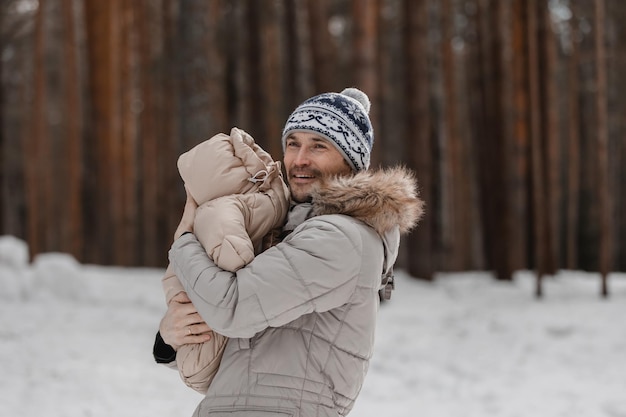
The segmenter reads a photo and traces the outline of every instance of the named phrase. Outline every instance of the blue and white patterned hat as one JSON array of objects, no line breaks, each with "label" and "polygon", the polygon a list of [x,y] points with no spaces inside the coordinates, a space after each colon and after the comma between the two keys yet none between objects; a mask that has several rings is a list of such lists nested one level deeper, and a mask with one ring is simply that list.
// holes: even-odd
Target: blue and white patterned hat
[{"label": "blue and white patterned hat", "polygon": [[360,171],[368,169],[370,164],[370,156],[374,140],[372,124],[369,118],[370,102],[368,96],[363,92],[355,88],[348,88],[339,93],[324,93],[313,97],[300,104],[289,117],[283,130],[282,137],[283,150],[285,150],[286,138],[293,132],[314,132],[327,139],[337,147],[354,171]]}]

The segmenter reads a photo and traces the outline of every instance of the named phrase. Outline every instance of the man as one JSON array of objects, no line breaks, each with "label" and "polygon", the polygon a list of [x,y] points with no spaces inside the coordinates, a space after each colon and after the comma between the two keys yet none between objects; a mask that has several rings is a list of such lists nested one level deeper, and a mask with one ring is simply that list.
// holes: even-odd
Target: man
[{"label": "man", "polygon": [[219,369],[194,416],[265,417],[330,417],[345,416],[352,408],[362,386],[372,354],[380,289],[384,288],[397,254],[400,233],[413,227],[422,213],[422,202],[418,199],[414,177],[402,168],[369,172],[373,133],[369,115],[370,101],[364,93],[356,89],[347,89],[339,93],[325,93],[309,99],[296,108],[287,121],[283,133],[284,164],[292,201],[281,242],[258,255],[250,264],[234,273],[221,270],[210,260],[192,232],[195,203],[189,197],[169,258],[192,304],[183,295],[178,303],[171,303],[161,324],[154,351],[157,362],[174,361],[176,346],[205,341],[209,328],[229,338]]}]

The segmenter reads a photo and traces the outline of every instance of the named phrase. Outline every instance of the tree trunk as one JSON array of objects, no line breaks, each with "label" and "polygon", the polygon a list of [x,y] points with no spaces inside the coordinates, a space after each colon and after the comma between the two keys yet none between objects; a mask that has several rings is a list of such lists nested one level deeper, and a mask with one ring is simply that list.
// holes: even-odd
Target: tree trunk
[{"label": "tree trunk", "polygon": [[581,162],[580,145],[580,120],[581,116],[579,103],[580,87],[579,56],[578,38],[579,34],[577,21],[573,19],[569,22],[572,35],[571,49],[568,61],[568,92],[569,96],[568,105],[568,121],[567,180],[567,198],[566,211],[567,215],[565,232],[566,256],[565,264],[566,268],[573,270],[579,267],[578,260],[578,240],[579,230],[578,223],[580,218],[579,201],[580,197],[581,175],[580,166]]},{"label": "tree trunk", "polygon": [[433,149],[431,136],[429,98],[429,63],[428,20],[429,0],[417,2],[411,1],[405,2],[405,33],[407,48],[407,67],[406,88],[408,93],[407,108],[408,125],[413,127],[408,142],[409,165],[415,168],[421,197],[426,203],[426,213],[417,229],[409,235],[407,245],[409,253],[414,254],[407,259],[409,274],[423,279],[432,280],[437,267],[435,263],[434,239],[435,233],[433,220],[436,215],[434,201],[435,197],[433,179]]},{"label": "tree trunk", "polygon": [[476,72],[472,79],[472,84],[478,93],[469,112],[474,121],[475,139],[478,148],[475,154],[480,192],[478,199],[480,203],[480,217],[483,222],[482,228],[484,235],[483,245],[487,269],[493,269],[496,277],[504,279],[510,278],[507,272],[507,247],[499,243],[506,238],[505,219],[507,211],[505,183],[507,175],[503,161],[504,131],[506,112],[503,108],[503,65],[501,49],[502,45],[502,38],[500,17],[503,6],[491,0],[481,0],[478,4],[476,16],[477,44],[473,66]]},{"label": "tree trunk", "polygon": [[556,40],[551,27],[551,19],[547,4],[539,7],[540,28],[539,32],[540,40],[543,49],[542,64],[543,75],[541,76],[542,86],[543,136],[544,142],[543,155],[544,173],[546,180],[544,197],[546,201],[546,235],[547,241],[546,264],[549,274],[555,274],[560,263],[560,252],[558,242],[560,220],[562,188],[559,175],[561,162],[559,124],[558,126],[559,111],[556,74],[557,70],[556,63]]},{"label": "tree trunk", "polygon": [[507,121],[506,137],[505,166],[507,170],[507,190],[508,210],[505,222],[508,249],[505,275],[510,279],[514,271],[525,268],[528,261],[528,228],[529,222],[528,215],[529,155],[528,101],[527,74],[525,69],[528,68],[526,35],[527,27],[527,14],[522,0],[515,0],[510,8],[507,21],[503,23],[511,46],[505,48],[504,61],[505,74],[509,74],[507,83],[508,89],[506,110],[508,114]]},{"label": "tree trunk", "polygon": [[286,84],[287,97],[288,114],[305,99],[312,96],[317,92],[315,76],[317,72],[314,67],[314,59],[312,49],[313,43],[313,29],[310,25],[309,11],[308,7],[304,7],[309,0],[296,0],[285,2],[286,13],[287,31],[286,35],[288,46],[287,56],[292,58],[287,60],[288,68],[286,72],[287,86]]},{"label": "tree trunk", "polygon": [[611,222],[613,217],[611,211],[612,206],[609,182],[608,132],[607,125],[607,94],[606,59],[604,29],[606,21],[604,0],[595,0],[595,16],[596,82],[597,87],[596,100],[597,122],[597,153],[598,161],[597,165],[598,173],[597,195],[600,213],[599,264],[599,270],[602,277],[601,288],[601,296],[608,297],[608,290],[607,277],[612,267],[613,253]]},{"label": "tree trunk", "polygon": [[542,278],[548,271],[547,264],[547,235],[545,203],[544,172],[542,158],[541,111],[539,71],[538,30],[537,15],[537,0],[528,0],[528,63],[530,118],[530,135],[532,191],[533,232],[533,241],[535,260],[535,268],[537,277],[535,293],[538,298],[543,296]]},{"label": "tree trunk", "polygon": [[379,162],[386,166],[405,160],[406,153],[405,144],[408,133],[406,119],[406,89],[404,83],[406,63],[406,48],[402,39],[403,26],[401,3],[397,0],[381,0],[381,14],[379,22],[380,31],[379,42],[379,81],[379,100],[377,104],[379,120],[379,129],[387,133],[377,137],[375,147],[381,148],[385,150],[383,159]]},{"label": "tree trunk", "polygon": [[116,227],[115,219],[121,218],[121,200],[122,194],[118,182],[115,178],[116,173],[120,172],[119,145],[121,135],[121,119],[119,111],[120,71],[119,47],[120,41],[120,30],[118,22],[119,12],[119,0],[112,0],[108,2],[86,2],[85,7],[90,76],[90,95],[92,103],[92,132],[94,147],[94,153],[92,161],[94,180],[91,188],[94,198],[93,210],[85,220],[94,227],[93,238],[93,245],[88,248],[90,255],[86,258],[96,260],[100,263],[111,264],[115,262],[118,249],[120,230]]},{"label": "tree trunk", "polygon": [[50,202],[46,197],[46,193],[50,186],[50,180],[47,161],[49,157],[47,119],[46,64],[45,59],[45,18],[46,2],[40,0],[35,19],[35,47],[33,53],[34,67],[34,95],[32,105],[32,120],[31,131],[26,142],[24,155],[26,203],[27,211],[27,233],[26,238],[33,256],[45,250],[46,236],[49,231],[51,223],[47,222],[46,215]]},{"label": "tree trunk", "polygon": [[336,61],[333,45],[328,26],[329,24],[329,0],[308,0],[306,5],[308,10],[311,47],[313,62],[315,62],[315,70],[313,72],[315,87],[314,89],[317,93],[333,91],[341,87],[336,84],[337,77],[334,74],[334,65]]},{"label": "tree trunk", "polygon": [[162,95],[160,99],[162,107],[162,133],[159,137],[159,176],[162,186],[159,192],[159,205],[161,223],[164,227],[167,239],[163,241],[165,247],[162,256],[167,260],[167,251],[173,239],[174,233],[181,219],[186,198],[184,188],[175,163],[182,150],[180,134],[182,121],[178,116],[180,112],[180,97],[181,93],[177,75],[178,63],[173,59],[176,55],[180,41],[176,23],[180,14],[178,0],[163,0],[162,8],[163,30],[162,36],[163,52]]},{"label": "tree trunk", "polygon": [[[373,125],[375,138],[380,127],[379,116],[380,111],[378,107],[380,102],[378,87],[378,63],[377,59],[378,51],[378,28],[379,0],[352,0],[353,34],[353,57],[352,66],[354,70],[355,87],[360,88],[368,95],[372,104],[370,112],[370,119]],[[375,167],[380,163],[382,150],[375,142],[371,157],[371,164]]]},{"label": "tree trunk", "polygon": [[442,169],[444,177],[442,182],[443,194],[444,219],[442,233],[442,239],[446,254],[448,269],[457,271],[463,269],[463,256],[468,247],[469,235],[466,223],[460,214],[469,212],[469,207],[463,206],[466,201],[462,201],[463,188],[467,186],[466,178],[461,178],[460,169],[463,151],[462,144],[458,127],[459,121],[457,103],[458,96],[456,78],[456,61],[452,47],[455,34],[453,23],[455,12],[451,4],[451,0],[442,0],[440,14],[443,37],[441,46],[443,86],[443,133],[442,138],[443,150],[441,154]]},{"label": "tree trunk", "polygon": [[61,250],[71,253],[79,259],[83,259],[83,250],[84,246],[83,235],[82,188],[83,184],[82,179],[84,174],[83,165],[83,152],[82,133],[83,113],[81,99],[81,92],[82,82],[79,74],[78,53],[76,46],[78,42],[76,31],[76,23],[73,0],[63,0],[64,40],[65,78],[64,82],[65,112],[67,116],[67,132],[65,136],[65,148],[64,153],[67,157],[67,183],[66,200],[61,211],[63,217],[61,222],[63,237],[61,241],[63,246]]},{"label": "tree trunk", "polygon": [[260,86],[260,101],[254,105],[260,110],[259,117],[263,118],[264,128],[261,135],[265,141],[265,150],[269,152],[274,159],[280,159],[282,155],[282,145],[280,140],[287,113],[283,98],[284,94],[283,78],[284,74],[284,56],[281,46],[284,40],[281,28],[284,20],[284,10],[281,3],[276,3],[276,7],[267,8],[262,6],[259,11],[260,59],[259,75],[261,80]]}]

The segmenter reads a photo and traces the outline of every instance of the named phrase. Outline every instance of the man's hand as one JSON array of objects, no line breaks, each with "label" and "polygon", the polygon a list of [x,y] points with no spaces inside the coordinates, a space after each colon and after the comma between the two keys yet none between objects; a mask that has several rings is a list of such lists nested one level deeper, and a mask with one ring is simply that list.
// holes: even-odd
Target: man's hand
[{"label": "man's hand", "polygon": [[161,336],[166,343],[176,350],[181,346],[185,344],[203,343],[210,340],[212,335],[211,330],[198,313],[185,292],[181,292],[172,298],[168,306],[166,313],[161,321],[159,329]]},{"label": "man's hand", "polygon": [[175,232],[174,237],[175,240],[179,238],[183,233],[187,232],[193,232],[193,228],[196,211],[198,205],[185,187],[187,197],[182,218]]}]

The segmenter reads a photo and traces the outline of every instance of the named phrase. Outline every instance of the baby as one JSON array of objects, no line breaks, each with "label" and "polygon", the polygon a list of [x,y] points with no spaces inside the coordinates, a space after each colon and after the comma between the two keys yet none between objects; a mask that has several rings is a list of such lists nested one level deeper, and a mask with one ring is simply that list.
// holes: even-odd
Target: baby
[{"label": "baby", "polygon": [[[233,128],[229,135],[219,134],[199,144],[179,157],[177,165],[187,191],[198,205],[194,222],[194,233],[216,265],[225,270],[233,272],[248,264],[260,250],[263,239],[269,232],[283,224],[289,205],[289,191],[283,180],[279,162],[273,161],[270,155],[257,145],[252,137],[241,129]],[[182,345],[177,351],[176,362],[181,377],[186,384],[197,391],[205,394],[217,371],[227,340],[225,336],[214,333],[206,343]],[[184,289],[169,265],[162,282],[167,304]]]}]

